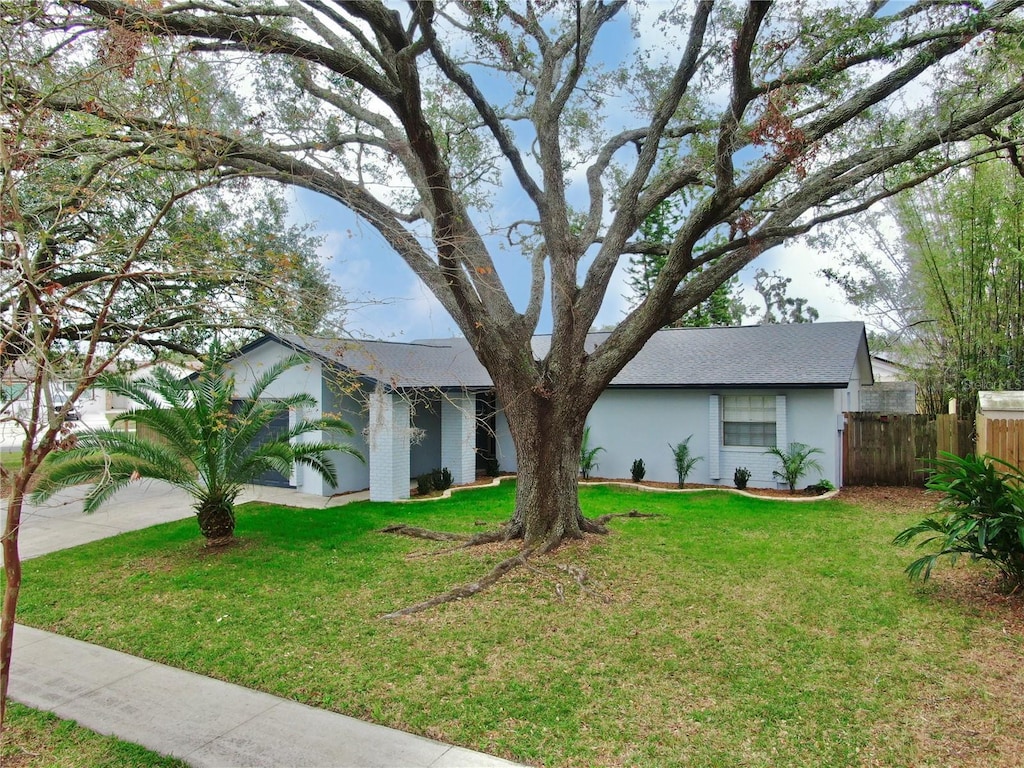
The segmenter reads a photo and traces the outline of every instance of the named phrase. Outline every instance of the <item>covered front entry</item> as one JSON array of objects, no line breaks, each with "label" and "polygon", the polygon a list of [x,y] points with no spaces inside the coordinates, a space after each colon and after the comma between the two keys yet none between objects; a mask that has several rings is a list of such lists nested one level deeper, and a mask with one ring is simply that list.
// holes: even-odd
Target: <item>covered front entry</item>
[{"label": "covered front entry", "polygon": [[[410,497],[410,424],[411,418],[410,399],[407,394],[380,387],[370,395],[368,447],[370,464],[370,496],[373,501],[393,501]],[[477,395],[463,390],[441,392],[440,435],[440,467],[446,467],[451,471],[454,485],[470,484],[476,479]]]}]

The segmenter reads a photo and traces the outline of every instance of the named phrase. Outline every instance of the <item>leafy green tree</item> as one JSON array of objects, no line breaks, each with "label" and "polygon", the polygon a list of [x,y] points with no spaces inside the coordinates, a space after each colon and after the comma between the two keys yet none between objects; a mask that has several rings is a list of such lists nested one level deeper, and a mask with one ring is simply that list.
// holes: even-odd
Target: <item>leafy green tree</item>
[{"label": "leafy green tree", "polygon": [[[659,204],[640,226],[638,232],[640,240],[635,246],[640,252],[630,257],[627,269],[627,283],[631,290],[634,304],[640,303],[650,294],[661,271],[665,264],[673,233],[683,217],[675,202],[667,200]],[[675,321],[669,323],[669,327],[703,327],[740,325],[747,310],[739,293],[740,283],[738,276],[733,276],[716,288],[712,294]]]},{"label": "leafy green tree", "polygon": [[787,290],[793,279],[782,276],[777,270],[771,273],[759,268],[755,274],[755,290],[762,298],[765,303],[765,312],[760,320],[760,324],[791,323],[809,323],[818,319],[820,313],[813,307],[809,306],[806,299],[787,296]]},{"label": "leafy green tree", "polygon": [[871,313],[895,341],[894,352],[905,360],[917,383],[921,401],[927,412],[946,413],[948,400],[955,398],[960,412],[974,412],[979,389],[1024,389],[1024,182],[1012,155],[973,164],[918,187],[889,202],[888,238],[877,216],[863,223],[859,231],[868,233],[871,249],[853,249],[842,265],[826,274],[844,290],[849,301]]},{"label": "leafy green tree", "polygon": [[143,405],[118,415],[111,424],[133,424],[146,431],[147,437],[116,428],[79,432],[75,447],[52,454],[39,479],[33,498],[42,502],[64,487],[94,483],[85,498],[85,512],[94,512],[105,500],[132,481],[142,478],[160,480],[182,489],[192,496],[200,530],[211,547],[231,542],[235,526],[235,500],[245,486],[270,470],[288,476],[294,463],[308,466],[330,483],[337,483],[337,473],[329,453],[339,451],[363,459],[362,455],[348,444],[302,439],[323,430],[352,435],[351,425],[338,419],[300,420],[290,428],[261,442],[257,440],[282,413],[317,405],[315,399],[306,393],[261,400],[266,390],[288,369],[308,362],[300,356],[292,356],[271,366],[253,382],[247,394],[236,400],[234,377],[226,372],[223,356],[215,349],[207,367],[193,378],[178,379],[166,369],[158,368],[150,375],[135,379],[125,375],[108,375],[100,378],[99,386]]},{"label": "leafy green tree", "polygon": [[921,338],[925,352],[922,381],[932,401],[930,411],[944,412],[949,398],[956,398],[959,412],[974,413],[979,389],[1024,389],[1024,179],[1005,159],[975,164],[939,184],[929,184],[896,202],[897,219],[914,272],[928,328]]},{"label": "leafy green tree", "polygon": [[[396,8],[372,1],[340,4],[211,0],[200,4],[151,5],[117,0],[82,0],[65,4],[7,3],[3,18],[29,19],[60,62],[88,61],[98,49],[106,58],[87,87],[68,93],[34,93],[55,115],[100,114],[116,117],[127,134],[151,137],[186,161],[229,174],[255,175],[316,191],[359,214],[434,293],[486,367],[505,410],[520,469],[516,505],[507,532],[532,550],[605,528],[582,516],[576,486],[579,452],[587,414],[609,383],[656,331],[686,314],[766,250],[876,203],[978,154],[964,143],[975,136],[1003,136],[1024,105],[1018,0],[976,4],[835,5],[704,2],[672,9],[652,20],[627,17],[644,9],[621,1],[582,0],[574,4],[418,3]],[[595,348],[586,343],[619,264],[642,247],[638,229],[659,204],[678,195],[687,200],[654,288]],[[158,61],[201,63],[212,76],[173,81],[198,93],[175,113],[155,108],[141,89],[127,109],[115,86],[124,72]],[[529,296],[510,295],[491,249],[521,231],[532,237]],[[530,346],[545,307],[552,319],[551,345],[539,356]],[[617,46],[633,23],[658,27],[655,37]],[[977,89],[978,68],[1006,73],[998,89]],[[245,92],[219,106],[221,92],[245,81]],[[519,193],[511,204],[493,205],[495,194]]]},{"label": "leafy green tree", "polygon": [[810,457],[816,454],[824,454],[821,449],[811,447],[799,442],[791,442],[786,450],[775,446],[767,450],[764,454],[774,456],[780,461],[780,468],[773,471],[773,476],[788,484],[791,493],[796,493],[798,480],[812,470],[823,473],[822,465],[816,460]]},{"label": "leafy green tree", "polygon": [[[281,191],[260,181],[259,174],[226,173],[216,158],[190,153],[207,119],[224,125],[241,114],[238,101],[225,91],[213,97],[216,79],[202,62],[161,55],[138,57],[137,39],[116,27],[83,39],[63,25],[75,14],[70,8],[17,1],[0,5],[0,378],[22,382],[24,389],[0,392],[0,429],[20,440],[20,463],[0,466],[0,483],[8,493],[1,543],[6,577],[0,631],[0,728],[2,732],[21,573],[18,539],[26,495],[46,457],[72,440],[66,418],[83,392],[123,358],[157,357],[167,353],[194,356],[217,331],[236,338],[268,327],[303,331],[329,323],[337,300],[315,251],[319,240],[302,228],[288,225]],[[122,113],[149,116],[147,130],[134,131],[115,118]]]}]

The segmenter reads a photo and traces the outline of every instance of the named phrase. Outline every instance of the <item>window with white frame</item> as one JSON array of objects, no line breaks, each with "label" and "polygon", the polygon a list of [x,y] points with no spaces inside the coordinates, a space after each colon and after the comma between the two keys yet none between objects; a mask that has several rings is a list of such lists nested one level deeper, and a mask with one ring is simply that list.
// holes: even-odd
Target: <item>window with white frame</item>
[{"label": "window with white frame", "polygon": [[741,396],[723,396],[722,401],[723,446],[770,447],[776,446],[776,400],[775,396],[743,395]]}]

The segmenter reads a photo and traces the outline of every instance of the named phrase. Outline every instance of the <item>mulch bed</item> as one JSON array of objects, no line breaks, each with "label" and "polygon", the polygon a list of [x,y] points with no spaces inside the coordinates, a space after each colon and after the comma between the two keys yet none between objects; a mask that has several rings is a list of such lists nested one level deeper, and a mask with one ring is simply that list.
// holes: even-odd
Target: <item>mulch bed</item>
[{"label": "mulch bed", "polygon": [[[592,477],[582,483],[623,483],[652,488],[671,490],[680,490],[678,483],[651,481],[645,480],[639,483],[633,483],[631,479],[619,478]],[[776,489],[747,487],[744,491],[749,494],[759,496],[770,497],[817,496],[822,495],[799,488],[795,494],[786,489]],[[703,489],[718,490],[736,490],[732,485],[717,485],[693,483],[685,483],[682,490],[699,490]]]},{"label": "mulch bed", "polygon": [[927,513],[934,511],[942,496],[940,493],[913,486],[846,486],[841,489],[838,499],[881,511],[909,515],[920,516],[922,512]]}]

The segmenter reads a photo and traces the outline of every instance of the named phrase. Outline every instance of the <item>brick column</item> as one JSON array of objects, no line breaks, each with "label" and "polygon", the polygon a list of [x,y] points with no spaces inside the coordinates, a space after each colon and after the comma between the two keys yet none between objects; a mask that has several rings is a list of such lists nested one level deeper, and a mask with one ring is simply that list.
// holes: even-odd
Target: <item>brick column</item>
[{"label": "brick column", "polygon": [[476,395],[462,392],[448,395],[442,401],[441,422],[441,465],[451,471],[454,485],[470,484],[476,480]]},{"label": "brick column", "polygon": [[408,401],[401,397],[378,388],[370,396],[368,447],[370,467],[370,497],[372,501],[393,501],[410,497],[410,410]]}]

